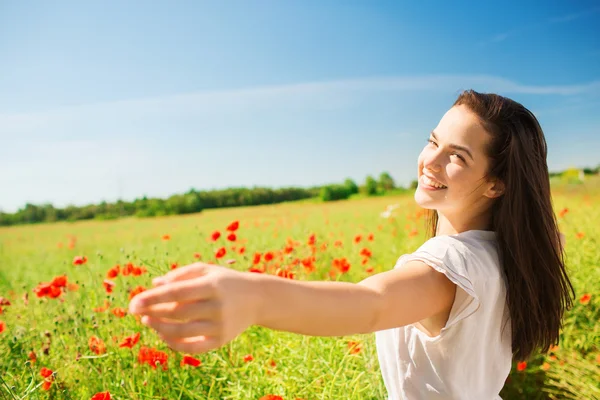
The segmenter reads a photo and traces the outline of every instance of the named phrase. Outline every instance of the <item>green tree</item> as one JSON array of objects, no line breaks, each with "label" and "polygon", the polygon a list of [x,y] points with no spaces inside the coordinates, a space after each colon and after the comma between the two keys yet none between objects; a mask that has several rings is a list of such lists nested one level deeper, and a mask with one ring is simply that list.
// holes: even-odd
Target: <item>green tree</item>
[{"label": "green tree", "polygon": [[388,172],[382,172],[380,175],[379,180],[379,184],[381,188],[385,191],[387,191],[391,190],[395,188],[395,184],[394,180]]},{"label": "green tree", "polygon": [[355,194],[357,194],[359,191],[358,185],[355,182],[355,181],[349,178],[347,178],[344,183],[344,186],[349,189],[348,190],[350,194],[350,195]]},{"label": "green tree", "polygon": [[365,184],[365,191],[368,196],[372,196],[377,194],[377,191],[378,183],[373,177],[369,175],[366,179]]}]

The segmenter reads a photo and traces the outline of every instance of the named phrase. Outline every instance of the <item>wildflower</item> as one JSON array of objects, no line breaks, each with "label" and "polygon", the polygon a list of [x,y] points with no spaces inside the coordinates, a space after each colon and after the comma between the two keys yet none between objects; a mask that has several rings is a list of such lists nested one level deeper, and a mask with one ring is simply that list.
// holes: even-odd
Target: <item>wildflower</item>
[{"label": "wildflower", "polygon": [[527,362],[523,361],[522,362],[518,362],[517,367],[517,371],[521,372],[525,370],[527,366]]},{"label": "wildflower", "polygon": [[353,341],[348,341],[347,345],[348,345],[349,350],[350,354],[356,354],[360,352],[361,351],[361,347],[359,342]]},{"label": "wildflower", "polygon": [[178,267],[178,263],[172,263],[170,267],[171,270],[176,269]]},{"label": "wildflower", "polygon": [[87,257],[83,256],[75,256],[73,260],[73,265],[82,265],[86,263],[87,261]]},{"label": "wildflower", "polygon": [[360,243],[360,242],[362,239],[362,235],[358,234],[359,235],[356,235],[354,239],[354,243]]},{"label": "wildflower", "polygon": [[583,294],[579,300],[579,301],[582,305],[586,305],[590,302],[591,298],[591,294],[587,293],[585,294]]},{"label": "wildflower", "polygon": [[5,322],[1,321],[0,322],[0,333],[3,333],[4,332],[6,327]]},{"label": "wildflower", "polygon": [[109,294],[113,292],[113,287],[114,289],[115,283],[112,281],[108,280],[104,280],[103,282],[103,286],[107,294]]},{"label": "wildflower", "polygon": [[253,260],[253,264],[256,265],[260,263],[261,257],[261,253],[257,252],[254,255]]},{"label": "wildflower", "polygon": [[234,221],[227,226],[226,230],[231,232],[235,232],[239,227],[239,221],[235,220],[237,221]]},{"label": "wildflower", "polygon": [[274,256],[273,252],[267,252],[264,256],[265,261],[268,262],[272,260],[273,260]]},{"label": "wildflower", "polygon": [[232,241],[230,242],[235,242],[237,238],[235,233],[231,233],[227,236],[227,240]]},{"label": "wildflower", "polygon": [[580,239],[584,238],[585,236],[586,235],[582,232],[577,232],[576,235],[577,238]]},{"label": "wildflower", "polygon": [[115,266],[109,269],[106,276],[108,280],[109,279],[112,279],[117,278],[120,272],[120,265],[115,265]]},{"label": "wildflower", "polygon": [[309,236],[308,245],[310,246],[314,246],[316,241],[316,236],[314,233]]},{"label": "wildflower", "polygon": [[550,369],[551,365],[549,363],[545,362],[544,362],[540,368],[544,371],[548,371]]},{"label": "wildflower", "polygon": [[138,363],[146,363],[156,370],[157,364],[161,364],[164,370],[168,369],[167,368],[168,355],[165,353],[157,350],[153,348],[142,346],[139,351],[138,356]]},{"label": "wildflower", "polygon": [[563,208],[559,213],[559,217],[563,217],[568,213],[569,209],[567,208]]},{"label": "wildflower", "polygon": [[35,352],[34,351],[30,351],[28,355],[28,359],[29,359],[31,363],[35,363],[37,359],[37,356]]},{"label": "wildflower", "polygon": [[66,287],[67,285],[67,277],[65,276],[56,276],[51,283],[51,285],[58,287]]},{"label": "wildflower", "polygon": [[272,394],[268,394],[266,395],[261,397],[259,400],[284,400],[282,396]]},{"label": "wildflower", "polygon": [[253,356],[250,354],[248,354],[244,356],[243,361],[247,363],[248,362],[250,362],[254,360]]},{"label": "wildflower", "polygon": [[193,254],[193,257],[196,259],[200,259],[202,257],[200,253],[197,252]]},{"label": "wildflower", "polygon": [[143,286],[137,286],[137,287],[131,290],[129,296],[129,300],[131,300],[137,295],[141,293],[146,290]]},{"label": "wildflower", "polygon": [[116,307],[115,309],[114,307],[112,311],[113,315],[114,315],[119,318],[123,318],[127,313],[127,312],[124,308]]},{"label": "wildflower", "polygon": [[367,258],[372,256],[372,252],[367,248],[363,248],[360,252],[359,254],[362,256],[367,257]]},{"label": "wildflower", "polygon": [[201,365],[201,360],[200,360],[188,355],[185,355],[182,360],[180,364],[181,366],[188,365],[195,367]]},{"label": "wildflower", "polygon": [[226,249],[223,247],[219,248],[215,254],[215,257],[218,259],[224,257],[226,254]]},{"label": "wildflower", "polygon": [[129,336],[124,338],[122,342],[119,345],[120,348],[125,348],[125,347],[129,348],[133,348],[139,341],[140,337],[140,333],[139,332],[134,335]]},{"label": "wildflower", "polygon": [[99,392],[92,396],[91,400],[111,400],[111,396],[108,390],[107,392]]},{"label": "wildflower", "polygon": [[88,345],[91,351],[93,352],[97,355],[101,355],[105,353],[106,352],[106,348],[104,342],[99,338],[95,336],[91,336],[88,341]]},{"label": "wildflower", "polygon": [[217,241],[220,238],[221,234],[219,231],[216,231],[212,233],[211,237],[213,241]]},{"label": "wildflower", "polygon": [[162,236],[162,240],[165,241],[167,241],[171,239],[170,235],[168,234],[166,234]]},{"label": "wildflower", "polygon": [[369,241],[373,241],[374,239],[374,235],[375,234],[371,233],[367,236],[367,240]]}]

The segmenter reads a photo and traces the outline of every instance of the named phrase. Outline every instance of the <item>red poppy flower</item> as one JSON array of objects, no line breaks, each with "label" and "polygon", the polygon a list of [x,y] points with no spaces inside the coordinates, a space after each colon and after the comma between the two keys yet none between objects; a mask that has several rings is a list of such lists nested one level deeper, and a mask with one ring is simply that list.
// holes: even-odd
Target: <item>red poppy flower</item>
[{"label": "red poppy flower", "polygon": [[265,261],[268,262],[272,260],[273,260],[274,256],[273,252],[267,252],[264,256]]},{"label": "red poppy flower", "polygon": [[585,233],[581,232],[577,232],[576,235],[577,238],[580,239],[584,238],[585,237]]},{"label": "red poppy flower", "polygon": [[166,234],[162,236],[162,240],[167,241],[171,239],[170,235],[168,234]]},{"label": "red poppy flower", "polygon": [[351,266],[349,262],[348,262],[346,258],[341,258],[337,259],[332,260],[332,266],[337,269],[342,273],[347,273],[349,270]]},{"label": "red poppy flower", "polygon": [[161,364],[164,370],[168,369],[167,368],[168,355],[165,353],[157,350],[153,348],[142,346],[139,351],[138,356],[138,363],[146,363],[150,365],[154,369],[156,370],[157,364]]},{"label": "red poppy flower", "polygon": [[57,287],[66,287],[67,285],[67,277],[65,276],[56,276],[51,283],[51,285],[53,285]]},{"label": "red poppy flower", "polygon": [[195,259],[199,259],[201,258],[201,254],[196,252],[196,253],[193,254],[193,256]]},{"label": "red poppy flower", "polygon": [[527,366],[527,362],[523,361],[524,362],[518,362],[517,367],[517,371],[521,372],[525,370]]},{"label": "red poppy flower", "polygon": [[101,355],[105,353],[106,351],[106,347],[103,341],[99,338],[95,336],[93,336],[89,338],[88,345],[91,351],[93,352],[97,355]]},{"label": "red poppy flower", "polygon": [[0,322],[0,333],[3,333],[4,332],[6,327],[5,322],[1,321]]},{"label": "red poppy flower", "polygon": [[374,235],[375,234],[371,233],[367,236],[367,240],[369,241],[373,241],[374,239]]},{"label": "red poppy flower", "polygon": [[178,267],[178,263],[172,263],[170,267],[171,270],[176,269]]},{"label": "red poppy flower", "polygon": [[272,394],[268,394],[266,395],[261,397],[259,400],[284,400],[282,396]]},{"label": "red poppy flower", "polygon": [[226,229],[227,231],[234,232],[239,228],[239,221],[234,221],[228,225]]},{"label": "red poppy flower", "polygon": [[195,367],[201,365],[201,360],[200,360],[188,355],[185,355],[182,360],[180,364],[181,366],[188,365]]},{"label": "red poppy flower", "polygon": [[213,241],[217,241],[220,238],[221,234],[219,231],[216,231],[212,233],[211,237]]},{"label": "red poppy flower", "polygon": [[52,376],[53,372],[53,371],[45,367],[42,367],[40,371],[40,375],[44,378],[48,378],[48,377]]},{"label": "red poppy flower", "polygon": [[245,246],[243,246],[239,248],[238,251],[239,254],[242,255],[244,254],[246,249],[245,250]]},{"label": "red poppy flower", "polygon": [[52,382],[53,381],[49,380],[45,379],[42,385],[42,389],[46,391],[47,391],[51,388]]},{"label": "red poppy flower", "polygon": [[248,354],[244,356],[243,361],[246,362],[250,362],[254,360],[253,356],[250,354]]},{"label": "red poppy flower", "polygon": [[132,300],[136,295],[141,293],[146,290],[143,286],[137,286],[137,287],[131,290],[129,296],[129,300]]},{"label": "red poppy flower", "polygon": [[107,279],[112,279],[117,278],[120,272],[120,265],[115,265],[115,266],[108,270],[107,275],[106,274]]},{"label": "red poppy flower", "polygon": [[227,240],[232,241],[230,242],[235,242],[237,239],[237,237],[235,233],[231,233],[227,236]]},{"label": "red poppy flower", "polygon": [[308,243],[309,246],[314,246],[316,242],[316,236],[314,233],[309,236]]},{"label": "red poppy flower", "polygon": [[354,243],[358,243],[362,240],[362,236],[359,234],[357,235],[356,235],[354,239]]},{"label": "red poppy flower", "polygon": [[361,347],[359,342],[353,341],[348,341],[348,346],[350,354],[356,354],[360,352],[361,351]]},{"label": "red poppy flower", "polygon": [[111,400],[111,396],[108,390],[107,392],[99,392],[92,396],[91,400]]},{"label": "red poppy flower", "polygon": [[569,211],[568,208],[563,208],[559,213],[559,217],[561,217],[561,218],[565,216],[568,212]]},{"label": "red poppy flower", "polygon": [[218,259],[224,257],[226,254],[226,249],[223,247],[219,248],[215,254],[215,257]]},{"label": "red poppy flower", "polygon": [[262,273],[266,272],[261,268],[255,267],[250,267],[248,271],[250,272],[257,273]]},{"label": "red poppy flower", "polygon": [[86,263],[87,261],[87,257],[83,256],[75,256],[73,260],[73,265],[82,265]]},{"label": "red poppy flower", "polygon": [[140,333],[139,332],[135,334],[124,338],[122,342],[119,345],[120,348],[133,348],[139,341],[140,337]]},{"label": "red poppy flower", "polygon": [[254,255],[253,260],[253,264],[255,265],[259,263],[260,263],[261,257],[261,253],[257,252]]},{"label": "red poppy flower", "polygon": [[112,311],[113,315],[114,315],[119,318],[123,318],[127,313],[127,312],[124,308],[116,307],[115,309],[114,307]]},{"label": "red poppy flower", "polygon": [[37,356],[35,352],[34,351],[30,351],[28,355],[28,359],[29,359],[31,363],[35,363],[37,359]]},{"label": "red poppy flower", "polygon": [[372,252],[367,248],[364,248],[360,251],[360,255],[366,257],[370,257],[372,256]]},{"label": "red poppy flower", "polygon": [[588,304],[590,302],[591,298],[591,294],[587,293],[585,294],[583,294],[579,300],[580,303],[584,305]]},{"label": "red poppy flower", "polygon": [[107,294],[109,294],[113,292],[113,287],[114,289],[115,283],[112,281],[108,280],[104,280],[103,282],[103,286]]}]

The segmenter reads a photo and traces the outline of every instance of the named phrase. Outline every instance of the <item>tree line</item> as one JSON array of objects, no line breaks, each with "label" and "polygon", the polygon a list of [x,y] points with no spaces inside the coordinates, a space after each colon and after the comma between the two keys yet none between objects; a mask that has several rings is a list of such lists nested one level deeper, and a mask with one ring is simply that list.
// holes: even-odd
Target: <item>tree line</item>
[{"label": "tree line", "polygon": [[0,226],[4,226],[45,222],[88,220],[106,220],[129,216],[144,217],[197,213],[207,209],[230,207],[272,204],[311,198],[320,198],[324,201],[330,201],[346,199],[353,195],[361,192],[368,196],[380,195],[396,188],[394,180],[387,172],[383,172],[378,180],[369,175],[366,179],[364,185],[359,187],[352,179],[346,179],[344,183],[304,188],[295,187],[273,188],[260,187],[246,188],[231,188],[218,190],[200,191],[193,189],[183,194],[176,194],[165,199],[144,197],[129,201],[118,200],[112,203],[104,202],[82,206],[68,206],[64,208],[57,208],[50,204],[35,205],[29,203],[14,213],[8,213],[0,212]]}]

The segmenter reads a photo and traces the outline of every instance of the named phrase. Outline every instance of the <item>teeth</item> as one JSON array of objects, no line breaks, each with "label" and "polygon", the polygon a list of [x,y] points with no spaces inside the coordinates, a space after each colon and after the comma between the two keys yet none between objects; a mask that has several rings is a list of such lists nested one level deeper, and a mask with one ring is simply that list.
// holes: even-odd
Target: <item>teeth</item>
[{"label": "teeth", "polygon": [[438,188],[445,188],[447,187],[436,182],[431,180],[431,179],[424,175],[422,175],[422,178],[423,182],[429,186],[435,187]]}]

